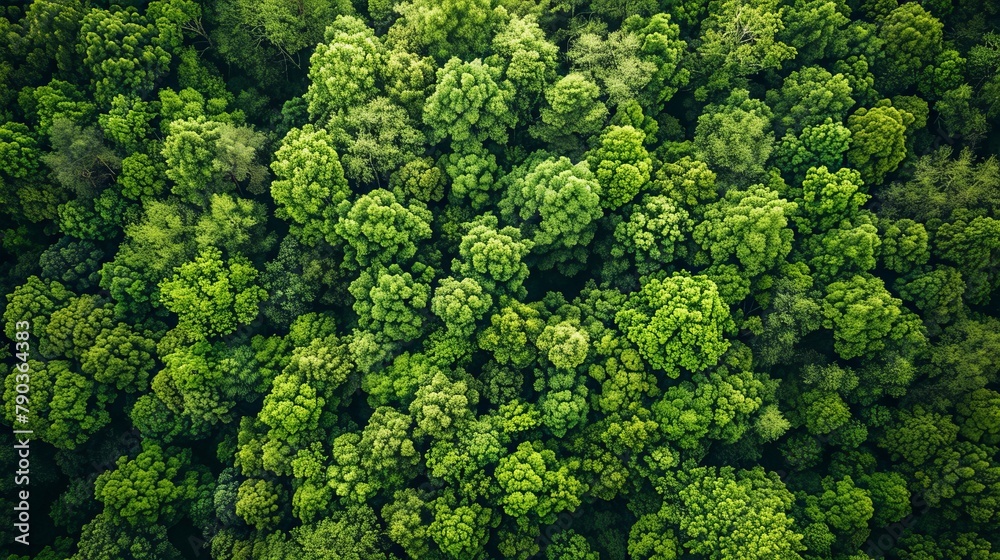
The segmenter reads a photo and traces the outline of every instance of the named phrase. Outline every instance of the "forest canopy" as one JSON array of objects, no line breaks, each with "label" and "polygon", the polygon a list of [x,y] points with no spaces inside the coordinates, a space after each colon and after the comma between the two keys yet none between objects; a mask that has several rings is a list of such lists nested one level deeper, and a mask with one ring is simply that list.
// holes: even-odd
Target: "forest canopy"
[{"label": "forest canopy", "polygon": [[[1000,162],[1000,2],[968,0],[13,0],[0,7],[0,280],[2,410],[0,559],[9,560],[549,559],[554,560],[999,560],[1000,551]],[[30,481],[12,476],[21,458],[17,431],[30,430]],[[30,542],[17,524],[19,501],[30,502]]]}]

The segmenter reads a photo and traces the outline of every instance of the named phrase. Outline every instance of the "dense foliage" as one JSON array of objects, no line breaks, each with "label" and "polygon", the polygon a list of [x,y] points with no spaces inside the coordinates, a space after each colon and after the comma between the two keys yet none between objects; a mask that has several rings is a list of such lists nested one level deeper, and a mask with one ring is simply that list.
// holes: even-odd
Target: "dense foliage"
[{"label": "dense foliage", "polygon": [[[1000,557],[1000,140],[1000,3],[972,0],[17,0],[0,7],[0,308],[7,340],[0,352],[4,425],[31,430],[31,547],[15,544],[11,507],[0,512],[1,547],[7,560],[320,559],[449,559],[988,560]],[[30,369],[30,421],[16,418],[20,360]],[[19,360],[14,343],[22,321],[30,322],[29,355]],[[10,428],[4,427],[0,449],[4,466],[16,464]],[[5,502],[16,493],[6,470],[0,485]]]}]

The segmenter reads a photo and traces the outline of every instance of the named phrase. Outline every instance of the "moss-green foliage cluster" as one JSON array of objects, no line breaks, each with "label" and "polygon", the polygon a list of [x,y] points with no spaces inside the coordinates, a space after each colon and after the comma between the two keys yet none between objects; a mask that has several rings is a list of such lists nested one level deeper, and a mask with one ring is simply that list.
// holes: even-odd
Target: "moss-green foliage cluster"
[{"label": "moss-green foliage cluster", "polygon": [[[1000,559],[1000,162],[1000,3],[973,0],[21,0],[0,8],[0,312],[8,344],[0,352],[4,424],[32,430],[30,550],[15,544],[10,507],[0,512],[3,558],[81,560],[484,559],[945,560]],[[30,321],[30,422],[16,423],[16,322]],[[0,437],[2,464],[14,464],[8,426]],[[4,499],[15,496],[11,475],[0,482]]]}]

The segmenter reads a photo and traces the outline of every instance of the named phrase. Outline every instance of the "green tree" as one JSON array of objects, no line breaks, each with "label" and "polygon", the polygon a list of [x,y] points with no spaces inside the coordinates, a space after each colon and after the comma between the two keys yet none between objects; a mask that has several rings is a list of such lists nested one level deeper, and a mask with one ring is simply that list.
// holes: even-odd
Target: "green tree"
[{"label": "green tree", "polygon": [[267,430],[266,437],[260,448],[248,447],[255,461],[260,461],[260,467],[281,475],[290,474],[296,450],[309,447],[310,443],[319,439],[332,418],[324,415],[324,406],[332,411],[350,396],[350,392],[340,392],[336,390],[351,378],[354,368],[348,345],[331,335],[309,341],[294,350],[288,363],[272,381],[270,392],[264,397],[263,406],[258,416],[262,429]]},{"label": "green tree", "polygon": [[906,157],[905,135],[908,126],[914,122],[914,115],[892,106],[890,100],[882,100],[870,109],[860,108],[847,118],[847,126],[851,133],[851,145],[846,155],[847,162],[862,173],[862,177],[866,183],[873,184],[881,183],[887,173],[893,172]]},{"label": "green tree", "polygon": [[1000,198],[996,194],[1000,185],[1000,163],[993,157],[977,162],[972,150],[964,149],[956,155],[950,147],[945,147],[921,157],[915,163],[913,177],[904,183],[895,183],[887,187],[883,195],[885,208],[884,212],[894,217],[904,217],[925,223],[932,219],[948,220],[958,208],[987,208],[994,213],[1000,210]]},{"label": "green tree", "polygon": [[560,511],[573,511],[581,504],[581,494],[587,490],[587,485],[575,477],[578,461],[562,462],[557,459],[553,451],[546,449],[539,443],[522,442],[511,455],[501,458],[494,475],[503,493],[500,498],[500,504],[508,515],[518,518],[533,514],[544,522],[553,522]]},{"label": "green tree", "polygon": [[778,39],[785,25],[782,20],[783,11],[776,0],[757,0],[750,2],[739,0],[728,0],[714,9],[702,25],[701,42],[697,49],[700,70],[695,76],[695,83],[699,85],[695,92],[696,99],[704,100],[712,93],[734,87],[745,87],[747,78],[762,71],[779,69],[785,61],[795,57],[797,50]]},{"label": "green tree", "polygon": [[92,560],[111,557],[133,560],[180,560],[184,555],[168,539],[166,526],[160,525],[141,525],[137,527],[120,523],[110,512],[102,512],[83,527],[76,554],[70,557],[74,560]]},{"label": "green tree", "polygon": [[847,359],[871,354],[885,348],[887,338],[915,349],[924,342],[923,328],[915,322],[916,317],[905,312],[901,306],[901,301],[895,298],[886,290],[882,281],[876,277],[856,275],[847,280],[831,283],[827,288],[823,304],[824,326],[834,331],[834,347],[840,358]]},{"label": "green tree", "polygon": [[385,57],[385,48],[381,41],[363,21],[353,16],[341,15],[325,30],[324,41],[318,44],[310,59],[309,74],[310,84],[305,96],[311,118],[321,124],[327,123],[332,117],[346,113],[349,108],[361,105],[375,97],[377,73]]},{"label": "green tree", "polygon": [[602,215],[600,204],[601,187],[597,180],[584,162],[573,165],[567,157],[549,158],[538,162],[524,172],[511,178],[504,198],[499,204],[502,218],[508,223],[520,225],[522,234],[534,243],[533,251],[543,259],[539,266],[543,269],[551,268],[556,264],[574,260],[585,262],[586,256],[585,248],[593,238],[596,227],[595,221]]},{"label": "green tree", "polygon": [[391,265],[387,268],[364,272],[358,279],[351,283],[349,289],[355,300],[353,307],[359,318],[359,326],[387,340],[404,342],[412,340],[419,336],[424,321],[425,311],[431,300],[431,291],[430,282],[433,276],[433,269],[417,263],[411,271],[405,271],[398,265]]},{"label": "green tree", "polygon": [[105,472],[98,476],[95,485],[95,498],[104,503],[105,513],[133,527],[139,527],[160,524],[168,527],[179,520],[194,500],[198,498],[210,478],[207,472],[191,465],[191,450],[170,447],[166,448],[149,441],[143,443],[141,452],[133,459],[122,456],[116,461],[117,469]]},{"label": "green tree", "polygon": [[425,380],[425,384],[417,389],[414,401],[409,405],[409,410],[415,421],[416,426],[413,432],[415,436],[430,436],[436,439],[452,439],[462,426],[474,419],[472,408],[478,401],[478,393],[464,381],[454,381],[443,372],[438,371],[430,378]]},{"label": "green tree", "polygon": [[574,67],[589,74],[602,86],[611,104],[616,106],[636,97],[642,106],[655,114],[679,89],[687,84],[690,73],[680,63],[686,44],[680,37],[680,28],[671,22],[668,14],[655,14],[649,19],[638,16],[629,17],[623,23],[621,29],[610,33],[605,37],[592,32],[584,32],[572,42],[567,55]]},{"label": "green tree", "polygon": [[609,414],[626,409],[633,403],[643,402],[645,396],[654,397],[660,395],[655,376],[647,369],[638,352],[632,345],[622,344],[621,338],[613,341],[603,340],[611,349],[600,343],[595,343],[595,350],[602,355],[602,359],[595,359],[595,363],[588,366],[587,374],[600,384],[600,391],[591,392],[591,400],[596,410]]},{"label": "green tree", "polygon": [[4,394],[4,417],[9,424],[14,425],[15,419],[24,409],[24,401],[18,401],[18,395],[27,394],[29,398],[29,422],[15,424],[33,432],[35,436],[59,449],[72,450],[88,441],[94,433],[107,425],[111,419],[106,407],[114,400],[115,394],[103,386],[94,382],[71,368],[71,361],[54,360],[47,362],[28,361],[30,394],[16,390],[27,381],[15,367],[6,378]]},{"label": "green tree", "polygon": [[25,47],[28,51],[26,59],[41,68],[54,61],[58,70],[65,71],[73,69],[78,62],[76,55],[76,45],[83,16],[86,12],[82,3],[75,0],[45,0],[32,4],[25,10],[23,23]]},{"label": "green tree", "polygon": [[967,84],[963,84],[944,92],[934,106],[939,113],[941,126],[948,136],[954,139],[959,139],[970,144],[974,144],[982,139],[989,131],[991,126],[985,114],[978,108],[974,98],[973,88]]},{"label": "green tree", "polygon": [[696,373],[714,365],[730,345],[723,337],[724,333],[732,328],[732,321],[714,283],[705,277],[676,274],[662,279],[646,278],[640,291],[630,295],[621,309],[615,316],[615,321],[628,339],[637,345],[639,351],[650,365],[665,372],[669,377],[678,378],[682,368]]},{"label": "green tree", "polygon": [[271,184],[271,194],[277,205],[276,216],[293,221],[293,230],[308,244],[331,234],[335,217],[333,212],[337,205],[347,199],[349,191],[333,136],[324,129],[306,125],[299,129],[292,129],[284,138],[274,157],[271,167],[277,178]]},{"label": "green tree", "polygon": [[379,480],[379,487],[388,490],[393,490],[406,484],[416,473],[421,458],[412,438],[412,420],[410,416],[389,407],[379,407],[374,411],[362,433],[360,445],[363,450],[361,465],[365,472]]},{"label": "green tree", "polygon": [[816,279],[825,282],[851,274],[871,271],[876,265],[876,259],[881,243],[877,233],[877,229],[869,216],[862,214],[852,221],[845,220],[837,228],[809,237],[804,244],[805,252],[814,256],[808,261]]},{"label": "green tree", "polygon": [[293,6],[274,1],[255,3],[242,0],[237,0],[234,7],[238,12],[239,20],[243,27],[249,29],[255,38],[261,37],[276,47],[285,55],[291,58],[299,52],[320,42],[325,27],[334,21],[334,16],[353,11],[348,3],[335,0],[310,0],[297,6]]},{"label": "green tree", "polygon": [[923,492],[927,503],[932,507],[940,507],[945,518],[955,520],[961,518],[968,519],[975,523],[990,523],[996,519],[998,502],[1000,495],[1000,469],[989,460],[998,448],[959,440],[951,446],[937,449],[933,460],[921,468],[915,476],[918,491]]},{"label": "green tree", "polygon": [[662,512],[646,513],[639,517],[630,529],[628,543],[628,552],[631,557],[643,559],[658,560],[666,560],[679,557],[681,553],[680,544],[674,530],[669,527],[669,522]]},{"label": "green tree", "polygon": [[812,231],[821,232],[832,229],[845,219],[851,218],[870,197],[864,193],[860,173],[845,167],[832,173],[825,167],[809,168],[802,183],[802,198],[799,204],[801,212],[795,219],[800,231],[807,233]]},{"label": "green tree", "polygon": [[495,156],[487,150],[480,148],[474,148],[452,153],[445,156],[439,161],[439,166],[443,167],[446,175],[451,179],[451,187],[449,193],[449,200],[456,204],[468,199],[471,207],[476,210],[482,210],[490,203],[494,182],[494,177],[499,171]]},{"label": "green tree", "polygon": [[544,328],[536,341],[536,345],[549,362],[558,369],[573,370],[585,361],[589,348],[589,336],[586,332],[580,329],[570,321],[562,321],[558,323],[551,323]]},{"label": "green tree", "polygon": [[7,302],[4,313],[4,332],[9,340],[16,341],[15,334],[20,330],[16,326],[17,322],[28,322],[30,326],[28,332],[37,340],[43,334],[53,312],[65,306],[75,295],[58,282],[51,280],[43,280],[35,276],[31,276],[26,279],[25,283],[15,288],[6,298]]},{"label": "green tree", "polygon": [[259,314],[259,303],[267,297],[266,292],[254,283],[259,273],[245,257],[237,256],[224,261],[221,252],[213,248],[204,248],[194,260],[178,267],[173,278],[162,282],[159,286],[161,301],[165,308],[178,314],[181,326],[197,336],[211,337],[225,335],[234,331],[238,324],[247,324]]},{"label": "green tree", "polygon": [[981,441],[986,444],[995,446],[1000,440],[1000,426],[997,405],[1000,400],[1000,394],[990,389],[982,388],[970,393],[960,402],[956,404],[956,410],[959,419],[961,435],[969,440],[977,443]]},{"label": "green tree", "polygon": [[421,353],[413,354],[405,351],[393,360],[391,364],[383,370],[370,372],[362,377],[362,388],[368,395],[367,399],[370,405],[374,407],[396,403],[408,406],[420,384],[432,377],[441,370],[431,362],[427,356]]},{"label": "green tree", "polygon": [[377,519],[370,507],[364,506],[337,512],[313,525],[304,525],[293,530],[292,534],[301,547],[303,557],[309,560],[319,560],[334,550],[346,557],[368,560],[385,560],[389,557],[382,550],[382,540]]},{"label": "green tree", "polygon": [[1000,274],[996,273],[997,265],[1000,260],[1000,221],[991,217],[977,216],[973,218],[971,213],[963,212],[953,222],[942,224],[935,238],[935,247],[942,258],[958,265],[964,273],[967,285],[965,298],[972,303],[989,303],[992,292],[1000,285]]},{"label": "green tree", "polygon": [[718,193],[716,183],[717,175],[708,166],[705,162],[686,156],[675,162],[664,163],[656,172],[652,186],[657,192],[669,197],[677,204],[696,214],[700,214],[699,208],[703,203],[712,202],[718,199]]},{"label": "green tree", "polygon": [[[0,184],[0,195],[5,207],[4,212],[14,217],[14,209],[18,207],[30,220],[33,215],[28,208],[20,207],[17,185],[27,179],[37,174],[43,153],[39,149],[37,140],[25,123],[7,122],[0,126],[0,152],[3,156],[4,163],[0,168],[3,180]],[[34,221],[42,218],[37,216]]]},{"label": "green tree", "polygon": [[460,281],[450,277],[441,280],[431,301],[431,311],[441,319],[449,330],[464,337],[469,336],[475,332],[475,324],[482,318],[492,305],[492,299],[488,292],[484,290],[482,286],[472,278],[464,278]]},{"label": "green tree", "polygon": [[939,266],[930,271],[916,275],[911,279],[897,281],[896,288],[901,298],[905,301],[911,302],[919,309],[926,324],[945,324],[962,313],[964,307],[963,302],[966,286],[963,276],[957,269],[949,266]]},{"label": "green tree", "polygon": [[109,189],[103,192],[99,198],[93,200],[77,198],[61,204],[58,209],[58,223],[60,231],[67,235],[85,240],[105,241],[117,235],[123,216],[124,205],[115,190]]},{"label": "green tree", "polygon": [[44,251],[39,258],[39,264],[41,268],[41,277],[48,280],[55,280],[76,291],[85,291],[89,288],[96,286],[99,280],[100,262],[106,253],[91,242],[75,240],[68,236],[64,236],[57,242]]},{"label": "green tree", "polygon": [[528,132],[534,137],[558,147],[571,150],[578,149],[589,137],[603,129],[608,113],[607,107],[600,99],[600,88],[586,76],[580,73],[569,73],[544,90],[545,104],[540,111],[540,122],[532,123]]},{"label": "green tree", "polygon": [[918,89],[925,99],[939,99],[949,91],[962,87],[966,73],[966,61],[957,50],[952,49],[940,50],[933,63],[923,68],[921,78],[918,82]]},{"label": "green tree", "polygon": [[358,266],[365,268],[374,265],[387,265],[394,262],[403,263],[414,257],[417,252],[417,244],[431,236],[431,213],[420,201],[408,201],[405,206],[390,192],[383,189],[378,189],[360,197],[356,202],[342,201],[337,208],[340,217],[334,228],[336,235],[347,242],[346,252],[348,260],[356,262]]},{"label": "green tree", "polygon": [[101,383],[113,385],[118,389],[130,392],[143,391],[147,388],[149,376],[155,365],[155,342],[122,322],[113,328],[105,328],[96,337],[92,345],[84,351],[81,357],[81,370]]},{"label": "green tree", "polygon": [[53,179],[69,191],[75,192],[78,196],[90,198],[96,196],[101,188],[114,179],[121,168],[121,159],[103,143],[100,132],[91,127],[80,127],[70,120],[60,116],[53,120],[50,130],[52,151],[39,158],[51,168]]},{"label": "green tree", "polygon": [[773,155],[775,163],[787,174],[804,175],[809,168],[826,167],[830,170],[837,170],[843,165],[844,155],[850,147],[851,131],[840,123],[827,119],[821,124],[810,127],[805,127],[799,135],[795,136],[789,131],[775,147]]},{"label": "green tree", "polygon": [[267,174],[266,168],[257,162],[256,152],[263,147],[264,135],[246,127],[238,127],[228,124],[199,117],[194,119],[175,120],[169,124],[169,133],[164,142],[162,153],[166,163],[166,176],[174,182],[171,192],[194,204],[206,205],[208,198],[206,194],[229,189],[229,183],[238,188],[245,181],[252,192],[259,193]]},{"label": "green tree", "polygon": [[437,73],[437,84],[433,93],[428,97],[424,108],[423,123],[429,127],[429,138],[434,144],[448,138],[454,145],[483,143],[487,138],[502,144],[507,140],[508,129],[515,124],[513,116],[509,109],[510,93],[497,85],[499,71],[478,59],[468,62],[452,57]]},{"label": "green tree", "polygon": [[232,257],[244,254],[252,254],[254,250],[267,250],[274,242],[274,237],[265,237],[263,228],[267,220],[267,209],[261,204],[252,200],[224,194],[213,194],[210,199],[208,211],[201,216],[195,226],[195,240],[200,247],[212,246],[223,251],[228,256]]},{"label": "green tree", "polygon": [[627,220],[618,222],[613,232],[617,244],[612,247],[611,256],[617,259],[631,257],[634,261],[639,275],[647,275],[665,268],[676,259],[687,255],[687,248],[684,243],[693,227],[692,222],[687,212],[666,196],[647,196],[633,206]]},{"label": "green tree", "polygon": [[709,104],[699,117],[694,140],[694,146],[699,158],[705,161],[718,172],[727,174],[739,182],[751,181],[764,175],[764,166],[773,149],[774,137],[771,125],[772,112],[764,102],[749,97],[749,92],[744,89],[734,89],[723,104]]},{"label": "green tree", "polygon": [[828,117],[835,122],[842,122],[848,111],[854,104],[854,100],[851,96],[852,90],[847,80],[842,74],[832,75],[827,70],[817,66],[808,66],[792,72],[785,79],[780,90],[770,90],[765,98],[775,114],[776,131],[780,134],[787,130],[791,130],[797,133],[807,127],[823,124]]},{"label": "green tree", "polygon": [[453,441],[445,440],[435,440],[425,456],[428,474],[435,482],[444,481],[453,486],[464,500],[475,500],[483,494],[491,494],[496,487],[484,470],[498,461],[505,449],[502,443],[506,438],[498,429],[497,423],[491,417],[482,417],[474,422],[465,424],[460,430],[459,436]]},{"label": "green tree", "polygon": [[428,525],[423,522],[424,514],[428,509],[428,504],[418,489],[408,488],[394,493],[392,501],[388,502],[380,513],[386,524],[385,532],[390,539],[400,545],[404,551],[411,556],[418,557],[426,555],[429,549]]},{"label": "green tree", "polygon": [[612,210],[630,202],[649,180],[652,167],[652,162],[643,146],[645,134],[629,126],[611,126],[602,133],[599,146],[587,154],[587,162],[601,186],[602,200],[603,206]]},{"label": "green tree", "polygon": [[160,150],[154,148],[152,153],[136,152],[122,159],[121,164],[121,172],[116,182],[121,188],[121,194],[128,199],[137,200],[153,199],[166,190],[165,169],[165,163]]},{"label": "green tree", "polygon": [[598,552],[594,551],[586,538],[570,529],[571,530],[561,531],[554,536],[551,543],[545,548],[545,555],[548,560],[598,560],[600,556]]},{"label": "green tree", "polygon": [[797,59],[806,64],[810,64],[820,59],[841,57],[847,50],[848,34],[845,29],[851,21],[843,9],[844,3],[826,0],[799,0],[787,6],[783,19],[785,28],[777,37],[782,41],[797,50]]},{"label": "green tree", "polygon": [[886,268],[895,272],[902,274],[927,263],[930,256],[928,244],[929,237],[924,225],[909,219],[903,219],[895,221],[880,222],[882,237],[882,248],[880,254],[883,263]]},{"label": "green tree", "polygon": [[511,301],[490,317],[490,325],[479,334],[478,342],[479,347],[492,353],[497,362],[502,365],[511,364],[516,367],[525,367],[534,361],[537,352],[533,343],[546,325],[540,314],[535,307]]},{"label": "green tree", "polygon": [[685,381],[666,390],[661,398],[651,406],[652,417],[668,441],[684,450],[696,450],[708,439],[734,443],[747,431],[749,424],[747,420],[762,404],[763,383],[748,371],[739,371],[745,368],[745,364],[739,364],[738,351],[723,359],[728,363],[707,374],[695,374],[690,381]]},{"label": "green tree", "polygon": [[167,177],[175,182],[174,194],[191,196],[194,202],[200,201],[199,194],[206,184],[211,184],[213,179],[212,166],[214,144],[219,140],[221,123],[213,121],[207,121],[203,118],[199,121],[195,120],[175,121],[170,124],[170,135],[164,145],[163,154],[168,166]]},{"label": "green tree", "polygon": [[194,236],[194,218],[190,210],[176,203],[152,201],[145,205],[142,220],[125,228],[125,238],[113,260],[104,264],[101,270],[100,287],[109,291],[116,304],[115,309],[118,316],[123,316],[128,312],[139,313],[148,312],[151,307],[160,305],[161,296],[159,284],[173,276],[174,270],[196,256],[197,252]]},{"label": "green tree", "polygon": [[192,431],[203,430],[206,426],[229,422],[232,418],[231,411],[235,404],[235,392],[231,390],[231,385],[237,379],[226,376],[219,364],[220,347],[202,340],[190,346],[178,348],[165,354],[162,359],[165,365],[154,377],[151,384],[153,391],[171,412],[190,421]]},{"label": "green tree", "polygon": [[195,2],[160,0],[147,7],[145,14],[140,14],[135,8],[115,6],[110,10],[93,9],[83,17],[80,32],[81,41],[77,46],[78,53],[83,55],[83,64],[92,74],[97,100],[108,105],[115,95],[126,92],[141,95],[150,93],[157,79],[167,73],[171,60],[171,52],[180,45],[181,37],[180,26],[190,20],[200,16],[200,9]]},{"label": "green tree", "polygon": [[885,42],[884,52],[888,54],[882,59],[878,69],[886,81],[890,91],[900,91],[917,82],[923,69],[931,64],[942,49],[943,31],[943,24],[919,4],[906,3],[892,10],[880,24],[877,35]]},{"label": "green tree", "polygon": [[519,124],[531,121],[533,110],[538,104],[546,88],[555,80],[559,48],[549,40],[533,15],[519,17],[514,14],[492,40],[492,49],[495,54],[485,60],[491,66],[504,68],[501,84],[506,89],[515,93],[510,107],[517,113]]},{"label": "green tree", "polygon": [[682,61],[687,45],[680,37],[680,27],[671,21],[671,16],[666,13],[656,13],[648,18],[630,17],[623,22],[623,28],[638,36],[641,42],[639,53],[640,58],[652,62],[656,68],[648,84],[638,97],[644,109],[652,115],[657,114],[674,96],[682,88],[687,85],[690,78],[690,71],[682,65]]},{"label": "green tree", "polygon": [[534,244],[530,240],[522,239],[520,230],[509,226],[499,228],[497,218],[491,214],[480,216],[468,225],[468,230],[463,236],[458,250],[459,256],[452,261],[452,270],[475,281],[486,290],[487,294],[503,293],[516,297],[522,297],[527,294],[522,285],[530,272],[523,260],[529,253]]},{"label": "green tree", "polygon": [[307,49],[322,41],[324,29],[340,14],[353,14],[351,3],[340,0],[307,0],[295,6],[273,1],[257,3],[241,0],[222,0],[211,6],[205,22],[190,26],[192,31],[215,48],[224,61],[266,88],[280,88],[287,83],[287,72],[296,71],[303,66],[303,58]]},{"label": "green tree", "polygon": [[78,87],[68,82],[56,78],[44,85],[37,87],[24,89],[19,96],[18,102],[29,121],[37,125],[36,132],[41,136],[48,136],[55,118],[63,118],[82,125],[91,122],[96,111],[95,105],[87,100]]},{"label": "green tree", "polygon": [[281,521],[283,516],[282,505],[286,498],[284,488],[275,482],[257,479],[246,479],[240,484],[235,505],[235,512],[250,525],[259,530],[264,530],[276,527]]},{"label": "green tree", "polygon": [[495,33],[509,17],[502,8],[487,0],[434,2],[430,0],[408,0],[397,5],[394,10],[401,15],[388,31],[389,42],[403,50],[417,51],[432,56],[441,63],[455,56],[467,60],[478,54],[486,51]]},{"label": "green tree", "polygon": [[239,127],[226,123],[219,130],[220,135],[215,146],[215,155],[211,168],[224,180],[231,182],[240,190],[240,185],[245,184],[250,192],[254,194],[261,194],[265,191],[264,184],[269,176],[267,167],[258,161],[257,152],[263,148],[266,139],[264,134],[256,131],[249,127]]},{"label": "green tree", "polygon": [[758,466],[751,470],[736,471],[731,467],[696,467],[684,473],[682,486],[663,505],[663,515],[679,530],[678,539],[687,552],[715,560],[724,560],[740,558],[767,558],[800,559],[799,551],[803,550],[802,535],[793,530],[794,522],[789,514],[794,498],[774,472],[768,473]]},{"label": "green tree", "polygon": [[397,49],[389,52],[383,71],[382,77],[385,94],[395,103],[405,109],[414,121],[420,121],[426,99],[434,90],[435,80],[435,65],[432,57],[423,57],[411,52]]},{"label": "green tree", "polygon": [[392,173],[389,180],[389,187],[398,200],[405,200],[414,199],[424,203],[443,200],[444,194],[444,171],[439,167],[435,166],[432,158],[426,157],[412,160]]},{"label": "green tree", "polygon": [[476,503],[468,505],[458,505],[446,495],[438,498],[432,504],[434,519],[427,528],[428,534],[449,558],[475,558],[481,555],[484,547],[489,538],[487,530],[492,511]]},{"label": "green tree", "polygon": [[725,198],[705,209],[704,220],[694,228],[693,237],[711,262],[722,263],[734,257],[742,266],[748,276],[757,276],[779,265],[791,250],[793,232],[788,226],[788,219],[797,209],[797,204],[783,199],[774,191],[762,185],[754,185],[745,190],[733,189],[727,192]]},{"label": "green tree", "polygon": [[113,313],[110,305],[97,296],[83,295],[69,299],[61,308],[52,312],[39,342],[39,351],[43,356],[50,357],[60,356],[77,360],[88,348],[92,347],[96,338],[102,329],[109,328],[113,325]]},{"label": "green tree", "polygon": [[[943,393],[954,397],[985,387],[996,374],[996,370],[991,361],[996,359],[995,348],[996,336],[994,332],[998,323],[993,317],[980,316],[959,319],[953,324],[944,329],[936,345],[931,346],[930,361],[925,370],[931,377],[941,379],[934,387]],[[947,377],[942,377],[947,371]]]},{"label": "green tree", "polygon": [[873,501],[866,490],[856,486],[849,475],[839,479],[825,477],[821,480],[822,492],[817,495],[805,495],[805,514],[816,523],[824,523],[838,538],[838,548],[853,550],[860,546],[868,536],[868,522],[874,514]]},{"label": "green tree", "polygon": [[869,475],[862,476],[859,480],[860,486],[866,490],[871,498],[874,509],[872,521],[878,525],[883,525],[898,521],[911,513],[910,493],[906,485],[906,479],[899,473],[876,472]]},{"label": "green tree", "polygon": [[920,560],[936,557],[954,559],[966,557],[992,560],[999,553],[991,551],[992,547],[991,543],[987,540],[974,533],[954,533],[950,532],[940,536],[919,535],[915,534],[900,541],[901,550],[899,552],[900,558],[907,560]]},{"label": "green tree", "polygon": [[292,514],[305,523],[309,523],[328,512],[333,498],[333,490],[327,483],[325,464],[327,460],[322,444],[314,441],[308,448],[300,449],[292,461],[292,468],[294,493],[292,497]]},{"label": "green tree", "polygon": [[366,103],[349,106],[345,113],[331,118],[330,128],[347,177],[364,183],[377,182],[402,165],[414,159],[423,152],[424,135],[414,127],[406,111],[385,97],[377,97]]},{"label": "green tree", "polygon": [[227,108],[231,102],[230,97],[207,97],[195,89],[189,87],[178,91],[168,88],[160,89],[158,93],[160,108],[160,129],[165,133],[169,133],[171,124],[178,120],[197,120],[201,118],[236,125],[242,125],[245,121],[245,115],[243,111],[237,109],[227,112]]},{"label": "green tree", "polygon": [[148,144],[153,128],[151,123],[157,117],[159,106],[158,102],[147,102],[136,96],[127,96],[118,94],[111,101],[111,110],[98,116],[98,121],[106,137],[128,152],[135,152]]}]

